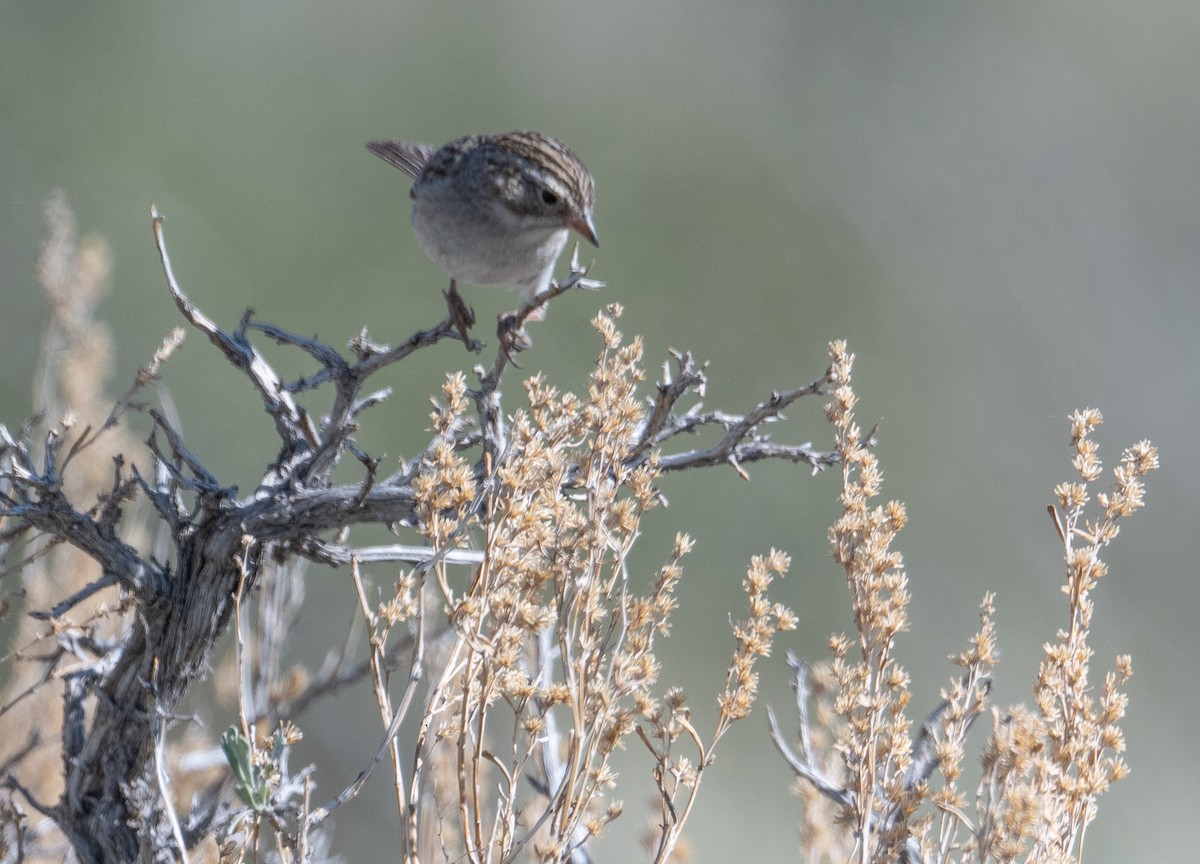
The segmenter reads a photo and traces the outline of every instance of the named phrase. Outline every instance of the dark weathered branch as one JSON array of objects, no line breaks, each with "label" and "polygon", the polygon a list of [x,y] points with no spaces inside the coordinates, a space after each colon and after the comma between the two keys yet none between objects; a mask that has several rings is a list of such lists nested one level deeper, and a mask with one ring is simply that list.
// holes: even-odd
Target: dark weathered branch
[{"label": "dark weathered branch", "polygon": [[162,593],[165,589],[167,574],[162,568],[143,559],[134,548],[120,540],[111,528],[106,529],[92,517],[78,511],[72,506],[60,489],[43,487],[41,496],[5,507],[5,516],[21,522],[45,534],[60,538],[86,553],[98,563],[105,572],[135,594],[149,598]]},{"label": "dark weathered branch", "polygon": [[697,366],[690,352],[681,352],[671,349],[670,353],[677,366],[676,372],[672,375],[669,363],[663,363],[663,379],[657,384],[658,394],[650,414],[646,419],[639,442],[632,456],[638,458],[669,436],[664,434],[669,422],[675,428],[682,430],[681,422],[694,415],[700,405],[695,406],[682,416],[674,415],[675,406],[681,397],[690,392],[701,398],[705,395],[708,363]]},{"label": "dark weathered branch", "polygon": [[836,451],[824,451],[813,448],[811,444],[795,445],[779,445],[766,440],[755,439],[744,443],[726,438],[716,447],[675,454],[665,455],[660,459],[659,466],[664,471],[674,471],[706,466],[730,464],[744,480],[749,476],[741,469],[740,465],[767,460],[786,461],[807,464],[815,472],[840,462],[840,458]]},{"label": "dark weathered branch", "polygon": [[782,418],[782,411],[803,396],[823,394],[830,380],[828,372],[808,385],[781,393],[776,393],[744,415],[732,415],[721,411],[701,412],[699,403],[680,414],[673,411],[682,396],[690,391],[702,396],[707,382],[707,363],[697,368],[691,355],[672,352],[678,368],[674,376],[664,366],[664,378],[658,385],[658,396],[645,423],[641,438],[632,458],[636,462],[644,461],[654,449],[685,433],[692,433],[710,425],[725,429],[722,440],[712,447],[660,455],[659,466],[664,472],[698,467],[729,464],[745,479],[741,464],[771,459],[808,464],[815,472],[841,461],[836,451],[817,451],[810,443],[799,445],[779,445],[758,432],[759,428]]},{"label": "dark weathered branch", "polygon": [[302,438],[298,433],[302,427],[300,410],[278,376],[261,355],[241,334],[231,334],[221,329],[197,308],[179,286],[173,271],[162,231],[164,217],[156,207],[152,207],[152,223],[156,244],[169,289],[177,307],[188,323],[205,334],[233,365],[244,373],[254,385],[263,399],[266,410],[275,419],[277,431],[281,439],[298,447]]},{"label": "dark weathered branch", "polygon": [[116,579],[110,574],[106,574],[63,600],[47,611],[34,610],[27,613],[32,617],[39,620],[49,620],[60,617],[74,607],[99,591],[117,584]]}]

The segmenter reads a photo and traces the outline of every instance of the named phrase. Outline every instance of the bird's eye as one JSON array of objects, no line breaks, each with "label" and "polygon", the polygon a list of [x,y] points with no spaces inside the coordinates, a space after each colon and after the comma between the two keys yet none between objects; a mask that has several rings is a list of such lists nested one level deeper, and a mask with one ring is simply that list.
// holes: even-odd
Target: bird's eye
[{"label": "bird's eye", "polygon": [[541,192],[541,196],[544,203],[552,206],[557,204],[559,200],[558,196],[552,191],[548,189],[543,189]]}]

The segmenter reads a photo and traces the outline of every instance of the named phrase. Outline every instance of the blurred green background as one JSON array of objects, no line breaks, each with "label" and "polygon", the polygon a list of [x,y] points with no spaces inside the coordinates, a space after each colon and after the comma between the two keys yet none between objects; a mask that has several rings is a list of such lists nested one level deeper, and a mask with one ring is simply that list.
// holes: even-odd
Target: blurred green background
[{"label": "blurred green background", "polygon": [[[915,676],[917,718],[932,706],[988,589],[996,591],[1003,659],[994,694],[999,705],[1027,699],[1042,645],[1064,623],[1059,546],[1045,511],[1054,484],[1070,477],[1066,416],[1076,406],[1102,409],[1101,454],[1111,467],[1124,446],[1146,436],[1161,448],[1163,468],[1149,479],[1148,508],[1129,522],[1109,555],[1093,630],[1096,682],[1119,652],[1134,655],[1126,757],[1134,773],[1106,796],[1085,844],[1090,862],[1184,861],[1196,854],[1186,815],[1200,813],[1200,700],[1195,681],[1196,568],[1186,540],[1197,531],[1197,328],[1200,323],[1200,6],[1191,2],[693,2],[215,2],[21,3],[0,13],[0,420],[14,426],[27,416],[42,302],[33,274],[46,196],[63,188],[86,231],[103,234],[115,254],[113,292],[102,308],[120,346],[114,393],[180,320],[168,298],[149,232],[150,203],[167,213],[167,240],[183,286],[210,316],[230,327],[248,305],[265,320],[342,345],[364,325],[390,343],[441,318],[444,277],[419,252],[408,226],[407,180],[362,148],[369,138],[408,137],[438,143],[468,132],[534,127],[565,139],[596,175],[600,294],[571,293],[554,303],[522,365],[577,388],[596,353],[588,321],[604,302],[625,304],[624,331],[645,334],[652,372],[673,346],[712,361],[708,405],[734,411],[821,374],[827,340],[845,336],[856,354],[861,421],[879,420],[885,495],[907,501],[912,521],[901,536],[914,596],[903,658]],[[705,729],[731,645],[726,617],[742,610],[740,580],[749,556],[775,546],[792,551],[793,572],[776,593],[798,610],[802,628],[779,645],[817,660],[829,633],[849,627],[841,574],[827,558],[825,530],[836,511],[837,478],[783,465],[753,465],[749,484],[719,469],[664,480],[671,507],[647,518],[640,560],[648,572],[666,555],[676,529],[696,535],[662,682],[685,684]],[[706,781],[690,832],[697,863],[796,859],[796,805],[760,714],[734,729]],[[270,435],[250,390],[194,332],[164,374],[195,452],[244,490],[271,454],[228,432],[246,423]],[[446,370],[471,367],[460,345],[445,344],[381,376],[397,395],[365,418],[363,446],[397,459],[423,439],[427,401]],[[379,719],[364,687],[300,718],[323,798],[351,779],[376,746]],[[367,797],[340,814],[332,847],[354,862],[392,861],[396,841],[386,780],[376,777]],[[337,643],[354,613],[345,573],[313,574],[297,655],[315,662]],[[597,851],[599,861],[642,860],[636,845],[649,795],[634,743],[623,761],[626,813]],[[818,402],[796,405],[775,437],[829,446]],[[764,664],[761,698],[790,713],[782,651]],[[465,288],[485,325],[515,301],[513,293]],[[295,357],[271,352],[289,372],[305,368]]]}]

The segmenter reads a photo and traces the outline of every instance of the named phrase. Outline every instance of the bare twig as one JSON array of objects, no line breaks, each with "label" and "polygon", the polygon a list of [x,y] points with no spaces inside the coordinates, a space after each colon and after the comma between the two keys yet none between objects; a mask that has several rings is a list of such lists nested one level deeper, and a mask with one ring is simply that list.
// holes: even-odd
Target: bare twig
[{"label": "bare twig", "polygon": [[800,736],[803,756],[793,752],[782,731],[774,711],[771,707],[767,707],[770,736],[775,746],[796,775],[808,781],[821,793],[839,805],[850,806],[854,799],[853,793],[826,777],[817,765],[811,742],[808,714],[807,664],[789,653],[788,664],[793,670],[792,686],[795,691],[800,725]]},{"label": "bare twig", "polygon": [[40,620],[49,620],[60,617],[72,608],[101,590],[117,584],[117,580],[110,574],[106,574],[58,603],[49,610],[34,610],[29,612],[30,617]]}]

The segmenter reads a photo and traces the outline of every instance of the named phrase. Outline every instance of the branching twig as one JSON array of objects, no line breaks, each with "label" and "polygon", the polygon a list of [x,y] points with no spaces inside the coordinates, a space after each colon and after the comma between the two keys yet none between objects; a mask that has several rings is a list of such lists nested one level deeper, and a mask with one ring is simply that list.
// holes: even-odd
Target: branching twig
[{"label": "branching twig", "polygon": [[854,794],[826,777],[816,764],[811,741],[808,717],[807,665],[793,656],[789,656],[788,662],[793,671],[793,687],[796,693],[797,706],[806,706],[799,710],[801,744],[804,752],[802,756],[793,752],[780,727],[774,709],[767,707],[770,736],[775,746],[796,775],[806,780],[829,799],[842,806],[852,806]]}]

